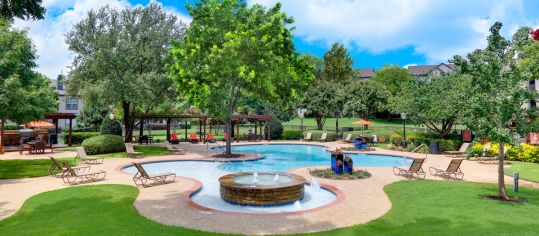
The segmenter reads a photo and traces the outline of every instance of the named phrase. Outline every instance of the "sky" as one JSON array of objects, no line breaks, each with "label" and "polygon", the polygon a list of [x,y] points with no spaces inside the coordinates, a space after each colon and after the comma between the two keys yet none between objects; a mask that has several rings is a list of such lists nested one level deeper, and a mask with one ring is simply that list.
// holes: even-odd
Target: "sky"
[{"label": "sky", "polygon": [[[345,45],[354,61],[354,68],[379,68],[387,64],[402,66],[445,63],[456,54],[462,55],[485,46],[489,28],[495,21],[503,22],[502,34],[509,38],[519,27],[528,26],[539,29],[539,1],[533,0],[281,0],[282,10],[295,19],[293,32],[296,49],[303,54],[309,52],[321,56],[337,41]],[[14,27],[27,30],[36,47],[38,56],[38,71],[53,79],[60,73],[67,73],[74,57],[65,42],[65,35],[75,23],[85,18],[88,11],[107,5],[121,9],[147,5],[155,1],[163,5],[169,14],[174,14],[187,24],[191,19],[184,5],[192,0],[43,0],[43,6],[48,10],[45,19],[38,21],[15,20]],[[268,7],[274,6],[279,0],[246,0],[250,4],[261,4]]]}]

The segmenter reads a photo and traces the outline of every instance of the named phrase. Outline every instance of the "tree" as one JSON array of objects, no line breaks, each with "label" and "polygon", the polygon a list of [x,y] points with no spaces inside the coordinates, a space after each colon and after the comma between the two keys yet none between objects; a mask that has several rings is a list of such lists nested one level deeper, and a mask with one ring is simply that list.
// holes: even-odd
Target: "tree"
[{"label": "tree", "polygon": [[38,20],[44,18],[45,8],[41,6],[42,0],[2,0],[0,3],[0,18],[11,21],[14,17],[20,18],[24,20],[29,19]]},{"label": "tree", "polygon": [[453,61],[458,67],[458,72],[470,75],[471,83],[467,97],[467,106],[465,106],[462,121],[479,136],[486,136],[490,141],[498,143],[499,147],[498,181],[499,199],[508,199],[504,181],[504,145],[515,140],[515,136],[524,135],[529,127],[529,117],[535,111],[523,108],[524,103],[536,95],[522,84],[526,83],[526,78],[518,67],[515,59],[518,54],[517,40],[509,41],[500,35],[501,23],[497,21],[490,29],[490,34],[488,38],[488,46],[484,49],[477,49],[465,57],[455,56]]},{"label": "tree", "polygon": [[85,105],[80,113],[77,117],[77,126],[83,128],[91,128],[94,130],[99,130],[100,127],[109,112],[110,112],[108,107],[106,106],[97,106],[94,104],[89,103],[91,104],[85,104]]},{"label": "tree", "polygon": [[375,112],[382,111],[386,108],[388,100],[390,96],[389,92],[381,85],[377,83],[373,82],[369,80],[358,80],[353,81],[346,86],[345,92],[345,102],[343,106],[343,115],[350,117],[359,116],[365,117],[369,117],[373,116]]},{"label": "tree", "polygon": [[[536,31],[531,31],[529,36],[521,40],[523,42],[525,42],[522,47],[522,53],[519,55],[521,59],[519,62],[519,67],[523,72],[526,77],[530,80],[539,78],[539,29],[534,30]],[[521,32],[526,33],[527,28],[524,28]],[[527,38],[531,35],[532,39]]]},{"label": "tree", "polygon": [[378,70],[371,79],[371,80],[384,86],[390,92],[393,97],[400,91],[404,84],[414,79],[414,78],[407,69],[402,68],[398,66],[387,65]]},{"label": "tree", "polygon": [[334,93],[333,84],[327,81],[321,80],[317,80],[311,84],[304,94],[304,99],[302,103],[302,107],[306,108],[310,116],[314,117],[316,121],[318,130],[322,130],[325,124],[326,118],[332,114],[335,109],[332,102],[333,101]]},{"label": "tree", "polygon": [[346,101],[345,98],[343,89],[346,83],[350,81],[353,78],[354,72],[352,65],[353,65],[353,61],[351,57],[346,49],[343,45],[338,43],[334,43],[331,48],[331,49],[326,52],[324,56],[324,63],[323,74],[325,79],[334,83],[337,86],[332,86],[333,94],[331,103],[334,105],[333,109],[336,120],[336,134],[339,138],[339,127],[338,123],[341,113],[341,109]]},{"label": "tree", "polygon": [[57,99],[49,80],[45,76],[34,71],[36,65],[35,60],[36,58],[34,46],[25,31],[18,31],[11,29],[11,23],[0,19],[0,108],[0,120],[1,140],[0,147],[3,143],[3,127],[6,120],[10,120],[18,122],[25,122],[37,119],[43,119],[43,116],[56,110],[57,106]]},{"label": "tree", "polygon": [[122,10],[113,9],[107,6],[95,11],[90,11],[85,19],[75,25],[67,35],[66,41],[70,50],[75,53],[72,69],[66,82],[69,94],[81,96],[85,103],[103,107],[116,106],[121,109],[122,115],[116,116],[123,120],[125,128],[125,142],[131,142],[135,124],[133,116],[137,114],[145,114],[152,113],[153,109],[173,98],[176,93],[172,85],[172,81],[165,66],[167,51],[173,46],[169,43],[173,40],[180,40],[186,27],[184,23],[178,20],[176,16],[169,14],[157,3],[153,3],[148,6]]},{"label": "tree", "polygon": [[[203,0],[193,5],[187,5],[188,10],[193,19],[183,41],[178,42],[170,53],[174,61],[170,68],[170,73],[174,75],[175,86],[187,99],[201,109],[206,111],[211,115],[226,121],[227,134],[231,134],[231,118],[239,104],[238,98],[245,95],[276,103],[283,103],[298,96],[298,91],[302,90],[312,78],[309,64],[295,52],[291,31],[286,27],[294,21],[281,11],[281,4],[277,3],[274,7],[267,9],[257,3],[250,7],[243,1],[231,0]],[[227,135],[225,155],[231,155],[231,135]]]},{"label": "tree", "polygon": [[454,73],[431,78],[430,82],[417,79],[411,81],[405,85],[399,93],[390,99],[390,103],[391,111],[397,113],[407,113],[410,119],[422,124],[435,131],[442,137],[447,137],[456,121],[462,117],[462,109],[467,103],[468,89],[471,85],[469,76]]}]

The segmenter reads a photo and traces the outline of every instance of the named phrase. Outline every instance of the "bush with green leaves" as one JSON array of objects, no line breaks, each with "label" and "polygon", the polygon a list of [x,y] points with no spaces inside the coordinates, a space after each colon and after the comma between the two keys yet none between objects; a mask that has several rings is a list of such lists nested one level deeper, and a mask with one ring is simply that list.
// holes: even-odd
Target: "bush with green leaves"
[{"label": "bush with green leaves", "polygon": [[[73,132],[72,135],[72,144],[80,144],[85,140],[92,137],[97,136],[101,134],[100,132]],[[63,134],[64,140],[68,140],[69,133],[64,132]]]},{"label": "bush with green leaves", "polygon": [[15,124],[4,124],[4,130],[17,130],[17,125]]},{"label": "bush with green leaves", "polygon": [[327,141],[335,141],[336,139],[336,132],[332,131],[316,130],[309,130],[302,132],[305,138],[307,133],[311,133],[313,135],[311,136],[314,141],[318,141],[321,137],[323,132],[327,133]]},{"label": "bush with green leaves", "polygon": [[87,154],[91,155],[100,154],[104,154],[117,152],[121,152],[125,151],[125,147],[123,137],[118,135],[99,135],[87,139],[82,142],[82,146],[83,146]]},{"label": "bush with green leaves", "polygon": [[300,130],[296,130],[291,129],[287,130],[284,130],[282,134],[282,139],[287,140],[297,140],[301,139],[302,131]]},{"label": "bush with green leaves", "polygon": [[116,120],[107,119],[103,119],[103,121],[100,128],[100,133],[103,134],[120,135],[121,137],[122,133],[122,130],[120,122]]},{"label": "bush with green leaves", "polygon": [[396,146],[402,146],[403,141],[403,137],[401,135],[395,134],[397,135],[392,135],[390,138],[391,145],[392,144]]},{"label": "bush with green leaves", "polygon": [[[281,138],[283,131],[283,126],[281,122],[277,117],[273,116],[270,122],[271,135],[271,139],[276,140],[281,139]],[[266,125],[265,132],[267,138],[267,123]]]}]

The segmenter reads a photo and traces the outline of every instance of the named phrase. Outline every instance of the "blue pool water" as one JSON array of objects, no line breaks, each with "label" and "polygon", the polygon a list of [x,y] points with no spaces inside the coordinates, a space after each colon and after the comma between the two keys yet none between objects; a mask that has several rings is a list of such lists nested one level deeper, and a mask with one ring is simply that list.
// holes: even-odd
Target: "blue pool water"
[{"label": "blue pool water", "polygon": [[[202,190],[191,196],[191,200],[198,204],[206,207],[223,211],[250,213],[274,213],[300,211],[319,207],[333,202],[336,198],[333,193],[322,188],[306,185],[305,197],[301,201],[294,204],[268,207],[243,206],[231,204],[222,200],[219,191],[219,177],[234,172],[272,172],[287,171],[294,168],[310,166],[330,166],[330,153],[326,151],[324,147],[312,145],[297,145],[283,144],[261,145],[249,145],[233,146],[233,152],[255,152],[264,155],[264,159],[253,161],[229,162],[183,161],[160,162],[144,164],[144,168],[151,174],[156,174],[166,172],[173,172],[180,176],[194,178],[202,182]],[[368,166],[373,167],[406,166],[412,163],[410,159],[392,156],[372,154],[350,154],[354,163],[354,167]],[[133,167],[127,167],[124,171],[135,174],[137,170]]]}]

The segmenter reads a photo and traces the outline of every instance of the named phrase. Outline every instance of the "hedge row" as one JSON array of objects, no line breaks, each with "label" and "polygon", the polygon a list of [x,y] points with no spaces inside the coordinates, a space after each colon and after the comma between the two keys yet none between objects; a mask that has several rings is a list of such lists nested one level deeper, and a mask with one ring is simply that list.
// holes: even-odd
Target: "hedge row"
[{"label": "hedge row", "polygon": [[[98,132],[73,132],[72,135],[72,144],[80,144],[85,140],[92,137],[100,135],[100,133]],[[68,140],[69,133],[64,132],[63,134],[64,140]]]},{"label": "hedge row", "polygon": [[91,155],[100,154],[104,154],[117,152],[121,152],[125,151],[125,147],[123,137],[118,135],[99,135],[87,139],[82,142],[82,146],[83,146],[87,154]]},{"label": "hedge row", "polygon": [[302,133],[302,131],[300,130],[284,130],[282,134],[282,139],[285,140],[297,140],[301,139]]},{"label": "hedge row", "polygon": [[310,133],[312,134],[311,138],[312,137],[314,141],[318,141],[321,137],[322,133],[327,133],[327,141],[335,141],[336,139],[336,133],[333,131],[314,130],[308,130],[303,132],[304,137],[308,134],[306,133]]}]

